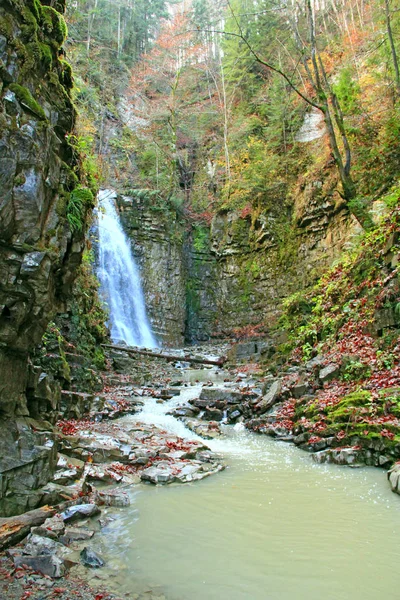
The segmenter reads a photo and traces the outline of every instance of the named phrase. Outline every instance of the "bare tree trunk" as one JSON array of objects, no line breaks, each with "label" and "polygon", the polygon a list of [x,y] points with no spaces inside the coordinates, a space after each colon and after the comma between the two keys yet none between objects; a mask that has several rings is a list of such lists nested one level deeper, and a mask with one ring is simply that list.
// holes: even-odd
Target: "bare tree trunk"
[{"label": "bare tree trunk", "polygon": [[388,37],[390,45],[393,63],[395,74],[395,83],[396,87],[397,95],[400,95],[400,74],[397,54],[394,42],[392,29],[391,25],[390,10],[389,0],[385,0],[385,10],[386,22]]},{"label": "bare tree trunk", "polygon": [[91,38],[91,34],[95,17],[95,13],[97,9],[98,4],[98,0],[95,0],[94,5],[92,12],[89,9],[88,14],[87,35],[87,41],[86,45],[87,55],[88,57],[90,53]]},{"label": "bare tree trunk", "polygon": [[228,188],[230,188],[231,179],[230,158],[228,142],[228,118],[227,99],[226,92],[225,79],[221,57],[219,55],[219,62],[221,75],[222,93],[222,98],[224,121],[224,149],[226,165],[226,173],[228,181]]},{"label": "bare tree trunk", "polygon": [[121,7],[119,4],[118,9],[118,21],[117,40],[117,56],[120,57],[121,55]]}]

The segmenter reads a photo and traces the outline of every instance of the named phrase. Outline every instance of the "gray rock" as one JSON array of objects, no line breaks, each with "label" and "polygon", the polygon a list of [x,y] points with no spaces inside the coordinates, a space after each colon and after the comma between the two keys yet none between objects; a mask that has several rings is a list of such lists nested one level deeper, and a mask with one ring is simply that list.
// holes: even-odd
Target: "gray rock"
[{"label": "gray rock", "polygon": [[200,412],[198,408],[194,407],[193,408],[185,407],[177,407],[171,414],[177,418],[182,417],[194,417]]},{"label": "gray rock", "polygon": [[130,499],[126,492],[119,490],[109,490],[105,491],[100,491],[99,494],[100,501],[104,503],[106,506],[121,507],[126,507],[130,506]]},{"label": "gray rock", "polygon": [[222,421],[223,417],[223,411],[216,408],[206,408],[204,412],[203,418],[206,420],[217,421]]},{"label": "gray rock", "polygon": [[47,555],[29,556],[17,556],[13,557],[14,565],[17,568],[26,565],[35,571],[53,578],[59,578],[64,576],[67,570],[63,560],[54,555],[46,554]]},{"label": "gray rock", "polygon": [[334,379],[339,375],[340,371],[340,366],[335,363],[331,363],[325,367],[320,370],[319,374],[319,378],[322,383],[324,383],[330,381]]},{"label": "gray rock", "polygon": [[299,382],[292,387],[291,389],[291,393],[293,397],[297,399],[302,397],[303,396],[310,390],[309,383],[306,381],[302,382]]},{"label": "gray rock", "polygon": [[64,521],[68,523],[82,519],[85,519],[96,515],[100,513],[100,510],[96,504],[83,504],[81,505],[73,506],[67,509],[65,512],[61,513],[61,516]]},{"label": "gray rock", "polygon": [[91,568],[99,568],[104,566],[105,562],[93,549],[89,547],[85,547],[80,554],[81,561],[84,566]]},{"label": "gray rock", "polygon": [[320,366],[324,363],[325,357],[321,355],[319,355],[306,362],[305,367],[306,369],[311,371],[312,370]]},{"label": "gray rock", "polygon": [[141,473],[141,477],[142,481],[147,481],[154,484],[165,484],[173,482],[175,478],[172,468],[168,466],[163,467],[159,466],[152,466],[145,470]]},{"label": "gray rock", "polygon": [[90,539],[94,536],[94,531],[89,530],[81,528],[67,527],[64,534],[60,539],[61,543],[68,545],[73,542],[78,541],[86,541]]},{"label": "gray rock", "polygon": [[56,540],[56,539],[64,534],[65,529],[65,525],[63,520],[60,515],[56,515],[51,518],[46,519],[42,526],[37,527],[32,529],[31,532],[32,534]]},{"label": "gray rock", "polygon": [[262,414],[269,410],[275,403],[279,400],[282,389],[282,380],[277,378],[272,384],[269,390],[265,396],[263,396],[262,400],[256,404],[256,409]]},{"label": "gray rock", "polygon": [[391,469],[389,470],[387,474],[392,491],[398,494],[400,494],[400,463],[395,463]]},{"label": "gray rock", "polygon": [[209,406],[217,402],[228,403],[238,403],[242,400],[243,396],[240,392],[224,388],[220,388],[214,387],[210,388],[204,387],[203,388],[200,394],[200,399],[209,403],[204,406],[210,405]]},{"label": "gray rock", "polygon": [[241,415],[241,411],[239,410],[233,410],[233,411],[229,413],[228,419],[230,423],[235,422]]},{"label": "gray rock", "polygon": [[366,459],[370,457],[370,452],[367,457],[365,451],[361,450],[357,450],[351,447],[347,448],[329,449],[314,453],[312,456],[314,461],[320,464],[325,463],[332,463],[340,465],[355,466],[361,466],[366,464]]}]

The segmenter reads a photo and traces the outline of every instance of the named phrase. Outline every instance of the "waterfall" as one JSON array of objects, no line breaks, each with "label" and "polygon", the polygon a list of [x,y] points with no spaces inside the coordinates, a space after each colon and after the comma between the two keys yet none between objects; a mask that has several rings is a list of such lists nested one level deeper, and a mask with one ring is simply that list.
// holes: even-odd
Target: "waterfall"
[{"label": "waterfall", "polygon": [[156,347],[157,343],[153,335],[146,313],[145,302],[141,284],[139,270],[136,264],[130,248],[129,242],[122,228],[115,202],[117,194],[111,190],[100,190],[98,198],[98,262],[97,273],[100,283],[101,293],[109,308],[109,324],[113,343],[124,342],[130,346],[142,346],[150,348]]}]

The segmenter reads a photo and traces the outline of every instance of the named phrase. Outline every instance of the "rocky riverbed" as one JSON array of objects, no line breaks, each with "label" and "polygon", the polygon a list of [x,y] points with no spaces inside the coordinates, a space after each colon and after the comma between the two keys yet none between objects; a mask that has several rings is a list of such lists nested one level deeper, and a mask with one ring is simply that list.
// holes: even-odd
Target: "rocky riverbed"
[{"label": "rocky riverbed", "polygon": [[[296,423],[294,417],[297,410],[323,392],[338,373],[339,366],[325,365],[322,358],[300,367],[294,365],[277,374],[261,373],[257,361],[230,369],[207,368],[191,370],[186,363],[171,364],[145,357],[128,358],[123,353],[115,352],[111,354],[112,368],[104,374],[104,388],[100,396],[63,391],[60,418],[57,424],[57,465],[53,480],[41,489],[41,505],[54,507],[49,515],[35,521],[33,526],[5,535],[1,544],[8,549],[2,559],[1,593],[8,598],[62,598],[116,598],[104,591],[99,592],[81,581],[93,581],[93,573],[105,565],[105,559],[92,548],[92,538],[118,514],[130,505],[131,486],[190,484],[216,474],[225,468],[224,457],[210,449],[206,442],[224,437],[225,425],[235,425],[288,442],[293,442],[301,448],[312,452],[317,463],[331,462],[352,466],[367,464],[390,467],[389,480],[393,491],[400,491],[400,469],[398,464],[392,465],[397,457],[397,447],[374,440],[367,445],[354,440],[348,446],[341,443],[340,435],[315,436],[302,421]],[[180,422],[182,429],[157,426],[157,418],[142,409],[149,406],[159,407],[160,414],[169,415],[174,423]],[[163,598],[162,594],[150,588],[139,598]],[[1,519],[0,525],[6,528],[14,522]]]}]

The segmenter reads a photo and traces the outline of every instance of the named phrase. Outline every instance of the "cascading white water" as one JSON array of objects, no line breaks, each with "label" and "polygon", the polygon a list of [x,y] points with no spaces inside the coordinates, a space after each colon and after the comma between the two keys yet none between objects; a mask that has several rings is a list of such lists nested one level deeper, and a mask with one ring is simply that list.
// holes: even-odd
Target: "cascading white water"
[{"label": "cascading white water", "polygon": [[149,348],[157,347],[157,343],[153,334],[147,317],[144,297],[141,285],[139,270],[132,255],[128,240],[122,228],[115,202],[116,194],[113,190],[100,190],[98,198],[98,263],[97,274],[100,282],[102,294],[109,307],[111,336],[114,342],[124,342],[130,346],[143,346]]}]

